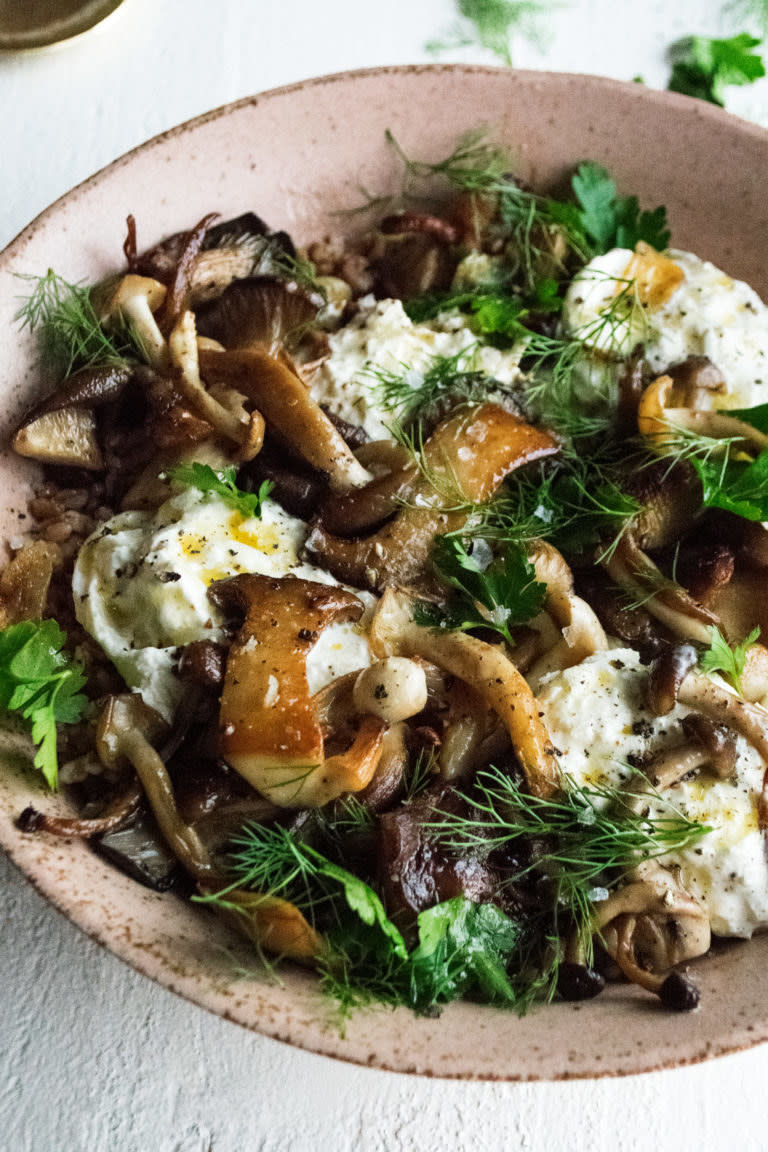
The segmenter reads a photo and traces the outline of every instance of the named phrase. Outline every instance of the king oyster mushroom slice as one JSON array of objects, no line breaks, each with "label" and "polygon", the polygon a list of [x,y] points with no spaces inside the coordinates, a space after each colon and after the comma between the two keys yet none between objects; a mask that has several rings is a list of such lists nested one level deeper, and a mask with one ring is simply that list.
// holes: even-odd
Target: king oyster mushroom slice
[{"label": "king oyster mushroom slice", "polygon": [[221,756],[259,792],[279,806],[289,808],[320,807],[344,793],[359,791],[370,782],[381,756],[386,725],[375,716],[362,717],[352,743],[346,751],[326,758],[324,731],[319,718],[317,701],[309,694],[305,660],[319,633],[334,622],[359,619],[364,607],[353,594],[339,587],[290,577],[278,579],[258,575],[244,574],[211,584],[209,597],[224,610],[244,613],[244,621],[230,649],[221,701],[219,747]]}]

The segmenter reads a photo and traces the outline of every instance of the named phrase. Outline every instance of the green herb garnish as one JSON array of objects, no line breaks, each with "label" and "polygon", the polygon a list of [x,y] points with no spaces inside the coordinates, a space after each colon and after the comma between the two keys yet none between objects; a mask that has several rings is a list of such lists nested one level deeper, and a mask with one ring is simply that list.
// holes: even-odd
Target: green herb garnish
[{"label": "green herb garnish", "polygon": [[245,518],[261,517],[263,503],[269,496],[273,488],[272,482],[267,480],[263,481],[256,492],[250,493],[238,488],[236,483],[237,471],[234,467],[216,470],[205,464],[194,463],[187,465],[179,465],[169,470],[167,476],[173,481],[189,487],[193,487],[204,493],[215,493]]},{"label": "green herb garnish", "polygon": [[468,551],[459,536],[437,536],[433,546],[432,558],[435,569],[441,581],[455,591],[445,608],[435,612],[426,606],[419,606],[418,622],[449,629],[463,631],[478,628],[489,629],[498,633],[510,644],[514,644],[511,629],[533,618],[541,610],[546,594],[546,586],[536,580],[535,570],[521,545],[509,542],[504,545],[500,556],[493,558],[489,546],[485,544],[489,562],[481,566],[476,557],[480,542],[476,540],[472,552]]},{"label": "green herb garnish", "polygon": [[446,40],[428,42],[426,51],[435,54],[466,47],[478,47],[491,53],[508,66],[512,65],[512,42],[514,37],[520,37],[538,45],[543,43],[542,19],[555,6],[543,0],[458,0],[458,8],[461,19],[447,35]]},{"label": "green herb garnish", "polygon": [[641,240],[660,251],[668,246],[670,235],[667,225],[665,207],[659,207],[652,211],[640,211],[637,196],[619,196],[615,183],[606,170],[592,161],[580,164],[572,179],[572,186],[578,203],[581,226],[595,253],[604,253],[615,247],[634,249]]},{"label": "green herb garnish", "polygon": [[663,811],[656,815],[641,814],[633,807],[633,798],[615,787],[578,785],[566,778],[562,792],[548,799],[529,795],[519,781],[493,766],[478,773],[472,795],[464,797],[470,807],[467,815],[438,812],[430,827],[450,851],[485,854],[532,838],[538,846],[532,860],[509,878],[513,882],[535,873],[548,877],[552,885],[552,898],[545,924],[538,929],[549,939],[562,939],[565,925],[575,926],[580,932],[583,944],[591,958],[590,918],[593,901],[641,863],[691,846],[711,829],[688,819],[658,798]]},{"label": "green herb garnish", "polygon": [[668,86],[670,90],[704,100],[720,106],[725,105],[725,89],[730,86],[740,86],[752,83],[766,75],[764,62],[754,49],[760,46],[761,40],[745,32],[727,39],[692,36],[677,41],[670,49],[672,71]]},{"label": "green herb garnish", "polygon": [[100,323],[93,304],[91,287],[72,284],[50,269],[43,277],[19,273],[19,278],[30,283],[32,292],[25,298],[15,317],[21,326],[39,333],[42,359],[45,366],[67,376],[77,369],[98,366],[121,366],[129,357],[142,356],[139,341],[128,326],[107,333]]},{"label": "green herb garnish", "polygon": [[742,694],[742,679],[748,651],[759,639],[761,631],[759,626],[755,627],[740,644],[731,646],[716,626],[709,626],[710,646],[700,655],[699,664],[704,673],[720,672],[738,693]]},{"label": "green herb garnish", "polygon": [[67,638],[53,619],[38,622],[26,621],[12,625],[0,632],[0,709],[17,714],[28,724],[32,738],[37,747],[34,762],[52,789],[57,788],[58,772],[56,724],[75,724],[81,717],[88,700],[80,691],[86,682],[82,669],[62,650]]},{"label": "green herb garnish", "polygon": [[520,938],[521,926],[492,905],[478,905],[460,897],[419,914],[417,946],[409,952],[398,929],[387,916],[381,901],[372,887],[310,846],[297,841],[285,827],[249,824],[232,841],[228,862],[232,883],[216,894],[194,898],[200,902],[243,914],[242,907],[227,897],[236,887],[291,901],[324,936],[326,946],[318,961],[323,986],[345,1012],[354,1005],[373,1002],[409,1005],[422,1012],[476,989],[488,999],[513,1000],[515,994],[505,975],[504,959]]}]

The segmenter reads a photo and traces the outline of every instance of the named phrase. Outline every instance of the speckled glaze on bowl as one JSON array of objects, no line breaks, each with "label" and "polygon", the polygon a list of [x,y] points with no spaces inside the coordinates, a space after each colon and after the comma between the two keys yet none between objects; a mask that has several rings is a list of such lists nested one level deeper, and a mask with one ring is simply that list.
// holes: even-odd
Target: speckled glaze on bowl
[{"label": "speckled glaze on bowl", "polygon": [[[328,77],[241,101],[168,132],[117,161],[49,208],[0,255],[0,386],[3,442],[22,408],[43,389],[29,337],[16,335],[13,319],[20,287],[13,274],[55,268],[70,280],[93,280],[120,265],[125,216],[135,213],[142,248],[218,209],[225,218],[252,209],[302,242],[344,226],[338,210],[359,205],[361,186],[377,193],[394,189],[398,171],[383,136],[388,127],[412,156],[437,159],[451,150],[461,132],[485,123],[511,148],[520,174],[539,188],[557,183],[575,162],[590,157],[610,167],[623,191],[636,193],[645,205],[667,204],[675,245],[695,250],[767,295],[768,133],[697,101],[593,77],[450,66],[382,69]],[[29,802],[56,808],[23,767],[22,744],[7,737],[0,767],[0,843],[42,894],[91,936],[149,977],[210,1010],[260,1032],[315,1052],[400,1072],[471,1079],[558,1079],[627,1074],[688,1063],[746,1047],[768,1038],[768,935],[747,944],[731,942],[695,966],[703,997],[700,1011],[682,1016],[663,1012],[655,998],[618,984],[594,1002],[539,1007],[524,1019],[486,1006],[453,1004],[437,1019],[418,1019],[405,1010],[371,1010],[355,1014],[342,1038],[309,973],[286,971],[282,987],[233,977],[232,955],[248,966],[247,950],[211,914],[133,883],[78,843],[18,833],[13,820]],[[18,516],[35,475],[33,467],[4,453],[1,467],[0,536],[19,532]]]}]

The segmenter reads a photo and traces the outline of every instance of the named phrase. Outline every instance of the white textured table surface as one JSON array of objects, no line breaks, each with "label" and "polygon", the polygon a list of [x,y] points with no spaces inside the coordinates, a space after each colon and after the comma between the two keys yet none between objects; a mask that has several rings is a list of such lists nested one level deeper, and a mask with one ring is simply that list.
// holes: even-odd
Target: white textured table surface
[{"label": "white textured table surface", "polygon": [[[0,859],[3,892],[0,951],[0,1149],[16,1152],[450,1152],[464,1149],[617,1152],[632,1149],[758,1149],[766,1146],[763,1098],[768,1070],[768,1047],[701,1066],[631,1079],[549,1085],[461,1085],[363,1070],[298,1052],[209,1016],[132,972],[50,909],[4,859]],[[181,120],[241,96],[317,74],[368,65],[414,62],[425,58],[423,45],[451,25],[452,0],[323,0],[130,0],[99,30],[52,52],[0,57],[0,247],[54,198],[120,153]],[[547,23],[553,34],[546,56],[521,44],[516,64],[601,73],[627,79],[639,73],[653,86],[665,83],[664,46],[681,34],[734,32],[716,0],[565,0]],[[768,81],[734,93],[731,108],[768,124]]]}]

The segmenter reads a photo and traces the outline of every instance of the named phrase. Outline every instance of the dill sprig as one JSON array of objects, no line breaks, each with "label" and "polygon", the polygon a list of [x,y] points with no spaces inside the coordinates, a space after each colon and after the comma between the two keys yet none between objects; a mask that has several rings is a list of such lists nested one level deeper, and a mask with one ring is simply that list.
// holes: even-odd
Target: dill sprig
[{"label": "dill sprig", "polygon": [[45,366],[67,376],[76,369],[100,365],[107,366],[120,365],[141,352],[136,335],[126,326],[107,333],[101,325],[93,304],[93,287],[68,282],[51,268],[44,275],[18,274],[19,278],[29,283],[31,289],[29,295],[20,298],[22,302],[15,317],[22,329],[26,327],[39,335],[41,358]]},{"label": "dill sprig", "polygon": [[654,793],[660,811],[652,815],[637,812],[634,799],[615,787],[579,785],[566,777],[562,791],[549,799],[528,794],[519,782],[492,765],[478,773],[471,796],[465,796],[470,814],[437,812],[429,826],[451,852],[486,855],[496,849],[506,849],[521,841],[535,841],[537,847],[530,862],[522,866],[508,878],[511,884],[535,873],[547,877],[553,886],[551,935],[562,938],[564,921],[575,926],[589,948],[591,908],[598,894],[613,886],[640,863],[683,850],[699,840],[712,829],[689,819]]},{"label": "dill sprig", "polygon": [[400,425],[407,428],[421,422],[430,422],[444,413],[446,406],[454,407],[464,404],[477,403],[509,390],[497,380],[476,367],[477,343],[472,343],[451,356],[433,356],[428,360],[424,369],[417,371],[404,364],[397,370],[368,366],[362,373],[372,381],[371,388],[377,404],[384,412],[392,414]]}]

